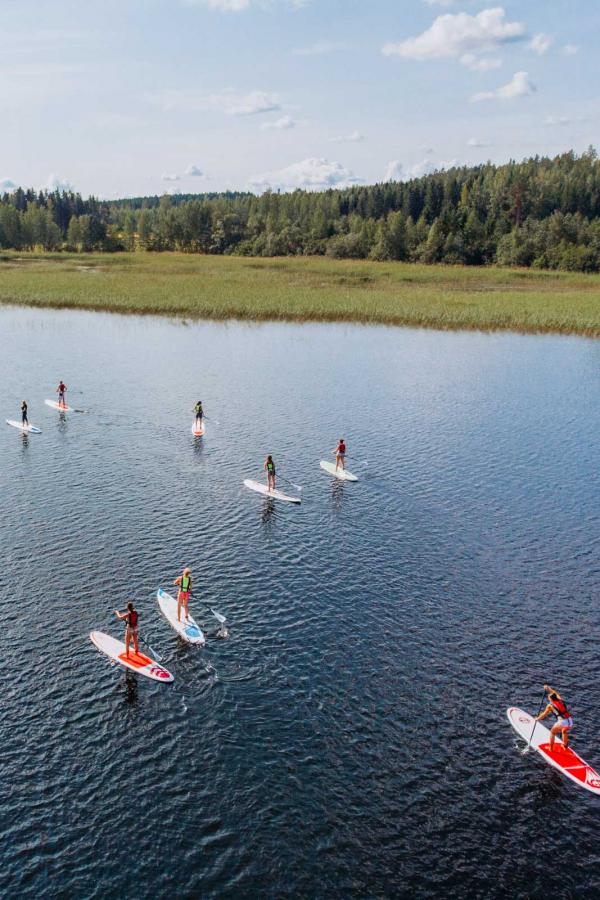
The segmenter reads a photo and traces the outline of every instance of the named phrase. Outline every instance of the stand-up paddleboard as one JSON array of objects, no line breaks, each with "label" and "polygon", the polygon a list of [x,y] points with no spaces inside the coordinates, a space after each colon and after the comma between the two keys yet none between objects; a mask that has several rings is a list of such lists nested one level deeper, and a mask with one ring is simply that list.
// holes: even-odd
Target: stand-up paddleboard
[{"label": "stand-up paddleboard", "polygon": [[135,653],[132,644],[130,648],[130,653],[127,657],[125,643],[99,631],[93,631],[89,634],[91,640],[100,651],[116,662],[133,671],[154,680],[166,683],[174,682],[174,676],[153,659],[141,653]]},{"label": "stand-up paddleboard", "polygon": [[45,404],[50,407],[61,412],[70,412],[74,411],[73,408],[67,405],[62,405],[56,401],[49,399],[45,399]]},{"label": "stand-up paddleboard", "polygon": [[535,722],[534,717],[518,708],[512,707],[507,710],[507,717],[515,731],[552,766],[578,785],[596,795],[600,797],[600,775],[569,747],[564,746],[561,739],[557,737],[551,752],[549,747],[550,731],[540,722]]},{"label": "stand-up paddleboard", "polygon": [[358,477],[347,470],[340,467],[336,468],[336,464],[328,461],[320,461],[320,467],[329,474],[341,480],[351,481],[355,482],[359,480]]},{"label": "stand-up paddleboard", "polygon": [[243,483],[248,488],[267,497],[297,504],[301,504],[301,498],[290,496],[278,490],[269,490],[267,486],[263,483],[258,482],[254,480],[245,479]]},{"label": "stand-up paddleboard", "polygon": [[25,433],[33,433],[37,434],[42,433],[40,429],[32,425],[24,425],[20,422],[13,420],[6,419],[6,423],[11,426]]},{"label": "stand-up paddleboard", "polygon": [[192,424],[191,431],[195,437],[199,437],[204,436],[206,430],[204,420],[199,428],[197,427],[195,419]]},{"label": "stand-up paddleboard", "polygon": [[192,644],[198,644],[203,645],[205,642],[204,634],[191,615],[185,621],[183,605],[181,609],[181,620],[177,620],[177,600],[160,588],[157,593],[157,599],[159,607],[161,611],[169,623],[180,636],[186,641]]}]

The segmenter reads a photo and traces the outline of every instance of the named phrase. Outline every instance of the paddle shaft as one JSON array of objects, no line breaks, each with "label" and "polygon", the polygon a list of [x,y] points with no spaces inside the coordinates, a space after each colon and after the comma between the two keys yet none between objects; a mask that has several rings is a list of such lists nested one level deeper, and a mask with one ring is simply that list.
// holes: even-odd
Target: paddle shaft
[{"label": "paddle shaft", "polygon": [[[527,750],[531,745],[531,743],[537,722],[537,716],[534,720],[534,724],[527,744]],[[546,700],[546,693],[545,690],[539,707],[537,715],[539,715]]]}]

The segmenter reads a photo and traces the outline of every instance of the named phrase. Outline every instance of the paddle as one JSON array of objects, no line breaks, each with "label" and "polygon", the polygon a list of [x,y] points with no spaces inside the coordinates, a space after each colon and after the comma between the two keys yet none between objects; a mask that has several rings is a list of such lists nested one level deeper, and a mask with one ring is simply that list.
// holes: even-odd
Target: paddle
[{"label": "paddle", "polygon": [[282,480],[287,483],[295,489],[301,492],[302,490],[302,486],[296,484],[285,477],[278,473],[277,472],[276,477]]},{"label": "paddle", "polygon": [[143,636],[138,633],[138,640],[145,644],[149,650],[151,655],[155,657],[157,661],[162,662],[162,656],[155,651],[149,643]]},{"label": "paddle", "polygon": [[[198,602],[205,606],[205,607],[209,609],[212,614],[222,626],[226,621],[226,617],[220,613],[216,611],[207,603],[205,601],[199,600]],[[190,593],[190,599],[194,596],[192,591]]]},{"label": "paddle", "polygon": [[[523,755],[529,752],[530,747],[533,736],[537,722],[537,715],[529,738],[526,746],[522,752]],[[538,711],[538,717],[541,712],[543,706],[546,701],[546,692],[544,689],[544,693]]]}]

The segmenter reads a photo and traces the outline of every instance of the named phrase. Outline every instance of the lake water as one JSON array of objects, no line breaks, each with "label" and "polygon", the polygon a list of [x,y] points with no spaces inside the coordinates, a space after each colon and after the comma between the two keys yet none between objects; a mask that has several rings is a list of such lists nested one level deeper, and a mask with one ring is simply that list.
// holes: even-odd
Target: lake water
[{"label": "lake water", "polygon": [[[522,757],[504,711],[511,704],[536,712],[545,680],[559,687],[575,712],[574,748],[600,768],[599,524],[600,343],[577,338],[445,333],[342,325],[222,324],[3,308],[0,312],[3,418],[17,418],[23,397],[43,434],[26,437],[4,425],[0,430],[0,526],[3,689],[1,707],[0,893],[4,896],[171,898],[175,897],[590,896],[600,889],[600,802],[547,767],[535,752]],[[138,607],[142,632],[176,677],[173,685],[155,684],[112,665],[89,642],[90,629],[123,634],[111,611],[133,597]],[[210,634],[205,649],[183,646],[157,611],[156,588],[169,585],[186,564],[193,568],[196,596],[191,607]],[[258,478],[266,452],[272,452],[281,474],[303,486],[301,506],[274,505],[241,485],[244,477]],[[358,484],[335,483],[318,468],[343,435]],[[65,418],[43,405],[63,377],[72,403],[88,411]],[[190,435],[193,405],[200,397],[211,420],[200,442]],[[230,638],[220,641],[202,599],[229,618]]]}]

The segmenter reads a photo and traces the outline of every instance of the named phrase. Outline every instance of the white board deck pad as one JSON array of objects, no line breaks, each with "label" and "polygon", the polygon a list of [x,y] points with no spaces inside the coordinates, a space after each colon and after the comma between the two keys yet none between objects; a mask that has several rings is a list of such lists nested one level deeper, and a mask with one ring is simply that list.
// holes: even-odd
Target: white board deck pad
[{"label": "white board deck pad", "polygon": [[346,469],[339,467],[336,469],[336,464],[328,461],[320,461],[320,468],[332,475],[340,480],[343,480],[355,482],[359,480],[358,477],[353,474]]},{"label": "white board deck pad", "polygon": [[38,434],[42,433],[41,429],[29,424],[30,425],[24,425],[20,422],[15,420],[6,419],[6,423],[11,426],[25,433],[31,433]]},{"label": "white board deck pad", "polygon": [[292,503],[300,504],[302,499],[288,495],[276,489],[274,490],[269,490],[266,484],[249,479],[245,479],[243,483],[247,488],[270,498]]}]

